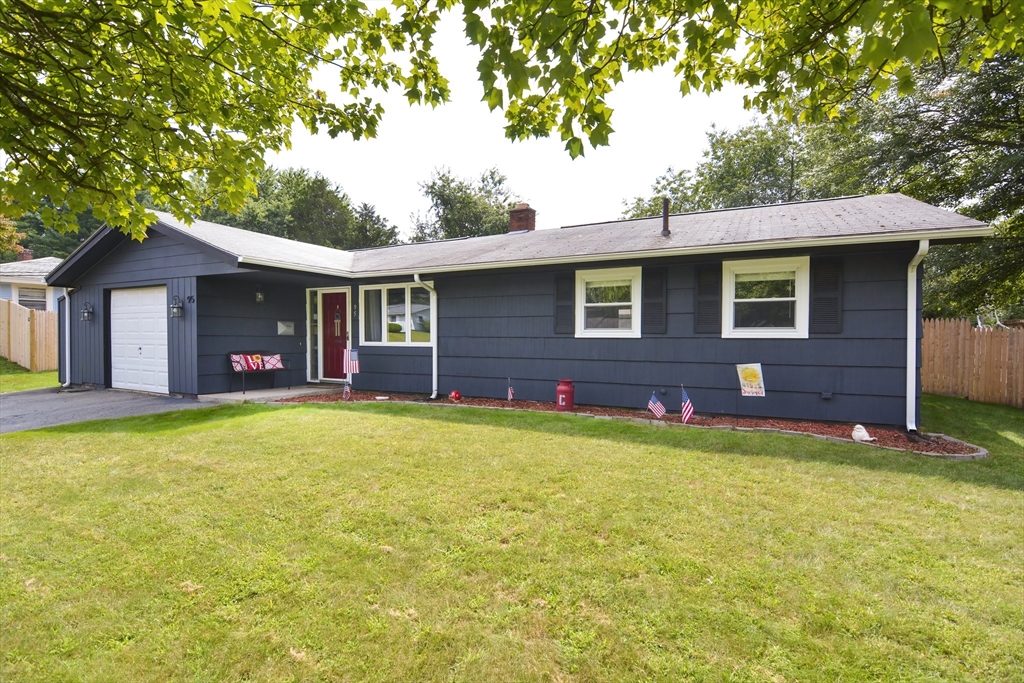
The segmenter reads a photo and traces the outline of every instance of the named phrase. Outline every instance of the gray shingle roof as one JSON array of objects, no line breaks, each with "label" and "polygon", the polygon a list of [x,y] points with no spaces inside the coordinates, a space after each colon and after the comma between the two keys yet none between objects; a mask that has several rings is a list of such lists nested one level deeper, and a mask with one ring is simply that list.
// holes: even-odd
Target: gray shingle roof
[{"label": "gray shingle roof", "polygon": [[204,221],[195,221],[189,226],[168,213],[154,212],[158,217],[159,223],[225,252],[235,255],[241,263],[245,262],[307,271],[341,275],[348,275],[352,271],[353,253],[345,251],[240,229]]},{"label": "gray shingle roof", "polygon": [[18,261],[0,264],[0,278],[10,277],[14,278],[24,279],[35,278],[42,284],[46,275],[62,262],[62,259],[54,257],[44,257],[22,261]]},{"label": "gray shingle roof", "polygon": [[419,272],[487,266],[505,267],[548,261],[596,260],[686,253],[739,251],[760,248],[783,248],[821,240],[842,241],[894,241],[938,233],[953,237],[963,230],[987,235],[990,231],[986,224],[899,194],[885,194],[670,215],[671,237],[661,237],[662,216],[566,227],[561,229],[499,235],[476,238],[396,246],[355,252],[355,266],[358,273]]},{"label": "gray shingle roof", "polygon": [[239,261],[332,274],[361,276],[439,272],[593,260],[611,260],[637,257],[795,247],[829,243],[875,242],[984,236],[992,233],[985,223],[897,194],[884,194],[671,215],[669,237],[661,237],[661,216],[510,234],[392,246],[348,252],[198,221],[190,227],[166,214],[158,213],[161,223],[239,257]]}]

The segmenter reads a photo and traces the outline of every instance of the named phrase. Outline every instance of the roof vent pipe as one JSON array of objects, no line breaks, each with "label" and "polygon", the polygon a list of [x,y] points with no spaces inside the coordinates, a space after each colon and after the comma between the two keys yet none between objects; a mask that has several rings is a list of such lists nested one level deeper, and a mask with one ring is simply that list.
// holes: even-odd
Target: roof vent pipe
[{"label": "roof vent pipe", "polygon": [[667,237],[671,235],[669,227],[669,198],[665,197],[662,200],[662,229],[661,234],[663,237]]}]

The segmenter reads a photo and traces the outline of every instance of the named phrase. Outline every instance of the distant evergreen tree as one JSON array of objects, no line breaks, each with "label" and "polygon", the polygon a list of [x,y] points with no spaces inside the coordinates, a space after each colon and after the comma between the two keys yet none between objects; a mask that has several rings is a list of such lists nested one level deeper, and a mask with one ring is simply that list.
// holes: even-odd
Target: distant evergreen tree
[{"label": "distant evergreen tree", "polygon": [[413,219],[414,225],[413,242],[479,236],[506,233],[509,229],[509,210],[515,206],[520,198],[506,185],[507,179],[496,167],[483,172],[477,180],[464,179],[453,175],[449,169],[438,169],[430,179],[420,185],[423,193],[432,203],[426,216],[417,215]]},{"label": "distant evergreen tree", "polygon": [[354,210],[350,197],[337,185],[318,173],[314,174],[305,169],[291,169],[279,170],[267,167],[258,180],[256,194],[248,199],[237,214],[226,212],[213,203],[201,215],[202,219],[252,231],[340,249],[351,249],[398,244],[398,227],[388,225],[385,219],[376,214],[374,207],[364,203]]}]

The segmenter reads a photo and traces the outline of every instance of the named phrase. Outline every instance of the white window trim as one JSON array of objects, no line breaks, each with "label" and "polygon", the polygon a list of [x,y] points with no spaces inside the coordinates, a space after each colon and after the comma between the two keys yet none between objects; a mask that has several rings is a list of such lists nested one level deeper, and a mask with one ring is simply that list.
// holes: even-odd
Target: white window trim
[{"label": "white window trim", "polygon": [[33,289],[44,289],[44,298],[45,308],[36,310],[48,311],[55,310],[53,307],[53,289],[44,284],[15,283],[11,283],[11,301],[20,305],[20,291],[22,288]]},{"label": "white window trim", "polygon": [[[436,329],[437,303],[435,294],[418,283],[412,282],[365,286],[360,286],[360,301],[359,332],[360,346],[384,346],[429,348],[434,346],[436,342]],[[364,316],[366,308],[366,301],[365,292],[375,290],[387,290],[390,289],[406,289],[405,297],[406,341],[402,342],[388,341],[386,332],[387,316],[382,309],[382,323],[385,327],[382,331],[382,342],[365,341],[365,331]],[[426,290],[430,297],[430,330],[431,338],[429,342],[417,342],[411,341],[412,328],[411,321],[411,291],[414,287]],[[386,306],[387,295],[385,291],[381,293],[382,306]],[[424,281],[424,283],[433,288],[433,281]]]},{"label": "white window trim", "polygon": [[[722,338],[808,338],[809,320],[809,256],[798,257],[723,261]],[[746,328],[734,329],[735,274],[781,271],[796,270],[796,328]]]},{"label": "white window trim", "polygon": [[[576,271],[575,301],[575,338],[641,338],[641,301],[642,267],[630,267]],[[631,280],[632,329],[627,330],[617,329],[600,329],[588,330],[584,328],[585,314],[586,281],[623,280]]]}]

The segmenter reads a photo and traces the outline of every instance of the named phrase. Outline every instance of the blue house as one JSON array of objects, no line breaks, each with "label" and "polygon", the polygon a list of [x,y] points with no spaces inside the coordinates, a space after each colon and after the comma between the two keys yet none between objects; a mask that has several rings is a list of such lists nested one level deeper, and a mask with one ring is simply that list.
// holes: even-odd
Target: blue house
[{"label": "blue house", "polygon": [[[988,225],[895,193],[653,217],[535,231],[533,209],[523,204],[514,209],[509,234],[343,251],[202,222],[187,225],[162,213],[141,243],[104,227],[47,276],[49,285],[70,288],[62,304],[62,381],[152,392],[192,395],[228,391],[233,381],[230,352],[280,353],[291,369],[259,377],[263,383],[345,382],[366,390],[431,394],[457,389],[467,396],[503,398],[510,377],[518,398],[551,401],[558,378],[573,378],[580,404],[642,407],[653,390],[670,409],[679,410],[679,384],[684,385],[700,413],[905,425],[916,430],[919,406],[919,358],[922,261],[931,245],[981,239],[992,234]],[[736,364],[761,363],[766,396],[741,396]],[[358,347],[362,373],[350,378],[344,371],[343,350]]]}]

